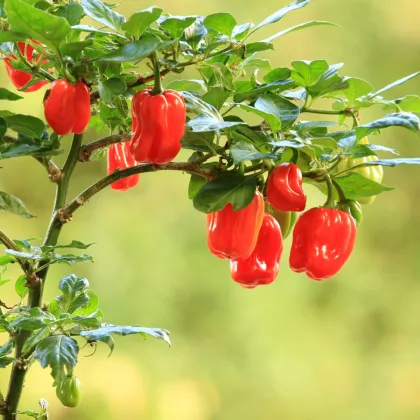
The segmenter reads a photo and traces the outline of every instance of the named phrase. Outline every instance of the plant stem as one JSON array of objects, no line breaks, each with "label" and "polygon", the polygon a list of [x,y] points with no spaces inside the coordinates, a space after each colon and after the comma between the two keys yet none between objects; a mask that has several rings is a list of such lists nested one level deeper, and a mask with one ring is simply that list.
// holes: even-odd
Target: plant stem
[{"label": "plant stem", "polygon": [[335,110],[326,110],[314,109],[310,108],[302,107],[300,111],[302,113],[306,112],[307,113],[321,114],[330,115],[342,115],[351,116],[351,115],[350,111],[346,109],[337,111]]},{"label": "plant stem", "polygon": [[330,175],[327,173],[326,172],[325,179],[328,189],[328,193],[327,200],[323,207],[329,208],[333,208],[335,207],[334,192],[334,188]]},{"label": "plant stem", "polygon": [[154,67],[154,87],[151,92],[154,95],[158,95],[163,94],[164,90],[162,84],[161,76],[160,71],[160,67],[158,55],[155,51],[152,55],[152,59]]},{"label": "plant stem", "polygon": [[[57,183],[57,188],[52,216],[48,230],[43,243],[44,246],[52,246],[56,245],[63,226],[59,216],[59,209],[64,206],[66,200],[69,183],[76,164],[78,159],[83,139],[83,135],[77,133],[73,138],[73,142],[62,171],[62,177]],[[23,388],[24,381],[27,371],[27,366],[20,361],[23,347],[30,334],[28,331],[20,330],[15,339],[16,346],[15,351],[15,362],[13,366],[9,383],[9,387],[5,402],[5,406],[3,416],[4,420],[16,420],[16,415]],[[29,289],[28,304],[30,308],[42,306],[43,287],[48,273],[49,264],[42,268],[48,261],[40,261],[37,266],[41,269],[38,274],[39,282],[33,287]]]},{"label": "plant stem", "polygon": [[[12,239],[7,236],[4,232],[0,230],[0,241],[4,244],[7,249],[11,249],[17,251],[19,251],[19,249]],[[27,268],[24,262],[18,258],[16,258],[16,259],[24,272],[26,275],[26,268]]]},{"label": "plant stem", "polygon": [[97,140],[87,144],[81,147],[78,160],[81,162],[85,162],[89,161],[90,157],[91,157],[92,153],[98,149],[108,146],[115,143],[125,142],[131,140],[131,134],[117,134],[119,135],[114,135]]}]

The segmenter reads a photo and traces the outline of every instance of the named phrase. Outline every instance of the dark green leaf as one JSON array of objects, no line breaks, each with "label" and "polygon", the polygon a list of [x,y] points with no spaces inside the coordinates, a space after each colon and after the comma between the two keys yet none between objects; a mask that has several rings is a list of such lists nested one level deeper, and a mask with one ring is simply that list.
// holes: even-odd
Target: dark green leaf
[{"label": "dark green leaf", "polygon": [[192,174],[190,180],[188,190],[188,197],[189,199],[193,199],[197,194],[201,188],[205,185],[206,181],[203,177],[196,175]]},{"label": "dark green leaf", "polygon": [[45,45],[57,48],[64,42],[72,30],[66,19],[54,16],[41,10],[37,9],[26,2],[22,0],[5,0],[5,7],[8,17],[8,21],[14,31],[23,33]]},{"label": "dark green leaf", "polygon": [[252,144],[242,141],[234,144],[231,148],[230,152],[235,164],[239,164],[240,162],[247,161],[259,160],[264,159],[275,159],[279,157],[275,154],[269,153],[271,154],[260,153]]},{"label": "dark green leaf", "polygon": [[209,104],[213,106],[219,111],[222,107],[229,96],[230,96],[231,92],[225,90],[225,89],[219,87],[215,87],[211,89],[204,95],[203,94],[202,100]]},{"label": "dark green leaf", "polygon": [[6,122],[9,129],[25,136],[29,137],[33,137],[40,138],[45,130],[45,125],[42,120],[32,116],[28,115],[16,114],[10,115],[0,115]]},{"label": "dark green leaf", "polygon": [[215,136],[215,132],[194,132],[189,129],[187,129],[184,136],[181,140],[182,147],[186,149],[197,150],[201,151],[208,152],[213,150],[213,140]]},{"label": "dark green leaf", "polygon": [[252,176],[245,176],[233,173],[229,173],[218,177],[203,186],[194,198],[193,203],[196,209],[205,213],[209,213],[222,210],[228,203],[232,204],[234,210],[238,211],[250,204],[254,197],[256,186],[256,177]]},{"label": "dark green leaf", "polygon": [[14,359],[10,357],[0,357],[0,368],[5,368],[14,361]]},{"label": "dark green leaf", "polygon": [[4,210],[27,219],[36,217],[30,214],[25,205],[19,198],[6,193],[0,191],[0,210]]},{"label": "dark green leaf", "polygon": [[281,92],[292,88],[296,86],[295,82],[291,79],[284,80],[274,81],[273,82],[263,85],[257,87],[251,90],[246,91],[237,93],[234,96],[234,102],[241,102],[248,99],[255,97],[267,92]]},{"label": "dark green leaf", "polygon": [[71,3],[63,5],[57,10],[56,15],[60,17],[62,17],[66,19],[70,25],[74,25],[78,24],[83,16],[84,11],[81,5],[77,3],[73,2],[71,2]]},{"label": "dark green leaf", "polygon": [[117,13],[110,8],[105,5],[102,1],[98,0],[81,0],[81,4],[83,8],[85,14],[93,20],[103,24],[104,25],[115,30],[120,30],[125,21],[125,17]]},{"label": "dark green leaf", "polygon": [[47,337],[50,333],[48,325],[43,328],[39,329],[38,331],[34,331],[25,343],[23,350],[25,352],[31,349],[35,346],[41,341]]},{"label": "dark green leaf", "polygon": [[0,347],[0,357],[3,356],[5,356],[11,353],[13,353],[12,352],[14,348],[14,341],[12,340],[8,340],[7,342]]},{"label": "dark green leaf", "polygon": [[231,14],[227,13],[217,13],[207,16],[204,20],[204,26],[226,35],[230,37],[232,34],[232,32],[235,27],[237,23],[235,19]]},{"label": "dark green leaf", "polygon": [[81,292],[89,287],[89,283],[87,279],[82,277],[78,277],[73,274],[64,277],[60,280],[59,285],[59,289],[65,294],[73,294],[77,292]]},{"label": "dark green leaf", "polygon": [[392,190],[394,189],[375,182],[357,173],[351,173],[351,174],[334,178],[335,182],[341,187],[346,197],[347,198],[356,200],[361,197],[366,197],[375,196],[383,192]]},{"label": "dark green leaf", "polygon": [[59,384],[65,376],[64,368],[66,368],[69,373],[77,363],[77,356],[79,351],[79,347],[76,341],[72,338],[62,335],[55,335],[46,338],[37,344],[34,354],[34,358],[40,362],[42,368],[50,367],[52,370],[51,374],[55,380],[55,385]]},{"label": "dark green leaf", "polygon": [[135,13],[122,25],[122,29],[127,32],[136,37],[139,38],[152,23],[156,22],[161,15],[163,10],[159,8],[155,7],[150,7]]},{"label": "dark green leaf", "polygon": [[23,99],[23,97],[12,92],[4,88],[0,88],[0,100],[16,101],[22,99]]},{"label": "dark green leaf", "polygon": [[122,77],[113,77],[103,82],[99,82],[98,86],[98,90],[100,95],[101,100],[102,100],[106,103],[110,104],[115,103],[116,98],[120,95],[124,94],[127,89],[126,80]]},{"label": "dark green leaf", "polygon": [[50,323],[55,321],[55,317],[50,313],[44,311],[37,307],[29,309],[29,312],[23,314],[15,319],[10,323],[10,327],[17,329],[21,329],[29,331],[34,331],[44,327]]},{"label": "dark green leaf", "polygon": [[98,297],[93,291],[89,290],[85,293],[88,299],[86,302],[81,305],[77,304],[77,308],[75,308],[76,305],[72,303],[72,304],[69,310],[69,314],[70,313],[74,312],[71,310],[74,308],[75,315],[81,316],[83,317],[87,317],[97,312],[97,311],[99,307],[99,301]]},{"label": "dark green leaf", "polygon": [[404,127],[414,132],[420,132],[420,122],[419,118],[415,115],[410,113],[394,113],[386,116],[380,119],[356,128],[356,134],[358,140],[381,129],[390,127],[395,126],[399,126]]}]

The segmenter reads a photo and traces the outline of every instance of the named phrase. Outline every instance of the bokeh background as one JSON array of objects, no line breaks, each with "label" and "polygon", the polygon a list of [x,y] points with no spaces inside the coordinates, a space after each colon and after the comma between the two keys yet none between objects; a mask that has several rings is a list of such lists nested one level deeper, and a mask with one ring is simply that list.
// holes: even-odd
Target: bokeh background
[{"label": "bokeh background", "polygon": [[[82,349],[76,372],[83,384],[84,400],[78,409],[64,409],[55,398],[51,376],[36,365],[28,376],[21,408],[35,408],[40,396],[49,400],[52,420],[118,420],[122,419],[173,420],[338,420],[418,420],[420,416],[420,220],[419,215],[420,167],[386,168],[384,183],[398,188],[377,198],[373,205],[365,209],[365,220],[358,231],[357,246],[349,262],[337,277],[319,284],[290,271],[287,264],[290,243],[287,239],[279,277],[273,285],[249,291],[231,281],[227,262],[216,259],[206,249],[205,216],[194,210],[187,197],[188,176],[177,173],[143,174],[139,188],[123,194],[106,189],[75,215],[74,221],[63,230],[62,243],[75,239],[98,244],[91,248],[94,264],[51,268],[46,297],[51,300],[57,293],[57,282],[64,274],[72,272],[87,277],[100,299],[106,322],[168,328],[171,332],[173,348],[158,340],[117,336],[115,353],[108,359],[108,349],[101,346],[93,357],[91,348]],[[384,1],[380,0],[318,0],[259,33],[261,39],[286,27],[310,20],[332,20],[342,28],[313,28],[275,40],[276,51],[269,55],[275,65],[287,65],[292,59],[326,59],[331,63],[346,62],[342,74],[365,78],[377,88],[420,69],[420,10],[417,0]],[[1,161],[0,189],[19,196],[38,217],[35,221],[0,213],[0,225],[11,237],[42,237],[48,222],[54,190],[40,165],[30,158]],[[155,4],[174,15],[205,14],[222,11],[233,13],[239,22],[258,22],[287,2],[281,1],[252,2],[240,0],[201,2],[160,0]],[[388,129],[376,141],[400,149],[402,156],[420,156],[419,138],[403,129]],[[71,197],[105,173],[105,161],[78,166],[70,193]],[[14,104],[12,110],[42,116],[42,91]],[[387,93],[389,99],[420,91],[420,78]],[[140,0],[123,0],[120,9],[125,15],[152,5]],[[15,298],[12,282],[0,289],[0,298],[11,304]],[[322,197],[310,186],[306,188],[313,206],[322,203]],[[0,389],[5,392],[9,371],[0,372]],[[1,66],[0,73],[1,86],[12,88]],[[362,115],[364,122],[381,112],[369,110]],[[10,278],[17,279],[18,271],[9,270]],[[96,134],[90,131],[88,139],[93,140]]]}]

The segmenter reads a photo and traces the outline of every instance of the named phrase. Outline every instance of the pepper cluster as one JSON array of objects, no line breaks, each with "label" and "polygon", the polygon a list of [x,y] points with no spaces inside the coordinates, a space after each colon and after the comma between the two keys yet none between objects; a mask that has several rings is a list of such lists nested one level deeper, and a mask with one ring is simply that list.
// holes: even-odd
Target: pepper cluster
[{"label": "pepper cluster", "polygon": [[266,203],[261,193],[257,191],[251,203],[241,210],[235,212],[231,204],[227,204],[223,210],[208,215],[207,220],[208,231],[207,240],[210,251],[218,257],[230,260],[230,270],[233,280],[247,288],[251,288],[272,283],[278,275],[280,261],[283,249],[283,239],[293,230],[293,239],[289,262],[291,269],[296,272],[305,272],[307,276],[315,280],[322,280],[334,276],[343,266],[350,256],[355,242],[356,232],[356,223],[349,202],[338,204],[339,208],[317,207],[302,213],[293,229],[296,219],[296,212],[304,211],[306,206],[306,196],[302,187],[302,174],[298,166],[292,163],[283,163],[272,170],[267,180],[266,195]]}]

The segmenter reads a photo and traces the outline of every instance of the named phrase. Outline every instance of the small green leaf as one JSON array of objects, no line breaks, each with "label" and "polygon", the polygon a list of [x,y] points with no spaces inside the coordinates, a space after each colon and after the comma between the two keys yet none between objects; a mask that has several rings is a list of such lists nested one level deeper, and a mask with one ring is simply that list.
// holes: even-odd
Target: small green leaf
[{"label": "small green leaf", "polygon": [[395,103],[399,106],[402,111],[409,112],[413,112],[420,113],[420,96],[414,95],[408,95],[408,96],[394,100]]},{"label": "small green leaf", "polygon": [[139,38],[152,23],[156,22],[161,15],[163,11],[162,9],[155,7],[150,7],[135,13],[122,25],[122,29],[127,32],[136,37]]},{"label": "small green leaf", "polygon": [[83,250],[87,249],[91,246],[95,244],[93,243],[85,244],[79,241],[74,240],[69,244],[64,245],[46,246],[42,246],[41,249],[44,252],[55,249],[65,249],[70,248],[79,249],[83,249]]},{"label": "small green leaf", "polygon": [[214,118],[205,116],[201,116],[191,120],[187,123],[187,127],[191,128],[191,131],[196,133],[201,132],[218,131],[224,129],[230,128],[235,126],[243,124],[242,122],[234,121],[235,122],[225,121],[220,121]]},{"label": "small green leaf", "polygon": [[226,35],[230,37],[232,34],[232,32],[235,27],[237,23],[235,18],[231,14],[227,13],[216,13],[208,16],[204,19],[204,24],[207,28],[215,30],[215,31]]},{"label": "small green leaf", "polygon": [[0,88],[0,100],[16,101],[22,99],[23,99],[23,97],[12,92],[4,88]]},{"label": "small green leaf", "polygon": [[208,83],[212,86],[221,86],[225,88],[230,91],[234,91],[235,87],[233,81],[233,76],[231,71],[225,64],[218,62],[210,64],[209,65],[213,71],[214,77],[214,83]]},{"label": "small green leaf", "polygon": [[314,85],[320,78],[328,69],[329,67],[328,63],[324,60],[316,60],[314,61],[292,61],[291,65],[294,69],[291,74],[292,79],[294,79],[299,86],[308,87]]},{"label": "small green leaf", "polygon": [[102,1],[98,0],[81,0],[81,5],[83,8],[85,14],[93,20],[115,30],[120,30],[122,26],[125,22],[125,17],[117,13],[110,8],[105,5]]},{"label": "small green leaf", "polygon": [[347,83],[348,87],[341,92],[346,96],[348,100],[350,105],[354,104],[356,99],[366,95],[373,91],[373,87],[369,83],[362,79],[353,77],[346,77],[342,80]]},{"label": "small green leaf", "polygon": [[45,129],[45,125],[43,121],[38,118],[29,115],[15,114],[10,115],[0,115],[6,122],[9,129],[30,138],[32,137],[39,138],[41,137]]},{"label": "small green leaf", "polygon": [[14,361],[14,359],[10,357],[0,357],[0,368],[5,368]]},{"label": "small green leaf", "polygon": [[189,199],[193,199],[204,185],[205,185],[206,181],[203,177],[196,175],[192,174],[190,180],[188,190],[188,197]]},{"label": "small green leaf", "polygon": [[274,81],[264,85],[259,86],[251,90],[248,90],[243,92],[239,92],[234,95],[234,102],[242,102],[249,99],[267,92],[271,92],[275,91],[279,93],[280,92],[296,87],[296,83],[291,79],[282,80]]},{"label": "small green leaf", "polygon": [[285,67],[280,67],[272,70],[267,73],[264,77],[264,82],[266,83],[270,83],[278,81],[283,81],[289,78],[291,74],[291,70]]},{"label": "small green leaf", "polygon": [[275,159],[279,157],[275,154],[270,153],[270,154],[261,153],[251,144],[244,141],[236,143],[231,147],[230,151],[233,158],[235,164],[239,164],[240,162],[247,161],[259,160],[264,159]]},{"label": "small green leaf", "polygon": [[19,198],[9,194],[0,191],[0,210],[3,210],[27,219],[35,217],[28,211],[25,205]]},{"label": "small green leaf", "polygon": [[228,97],[232,94],[228,91],[220,87],[214,87],[209,90],[202,98],[205,102],[213,106],[219,111],[223,106]]},{"label": "small green leaf", "polygon": [[382,118],[361,126],[356,127],[356,135],[358,140],[375,132],[381,129],[390,127],[395,126],[400,126],[408,129],[414,132],[420,132],[420,122],[419,118],[415,115],[410,113],[394,113],[386,116]]},{"label": "small green leaf", "polygon": [[255,42],[247,44],[245,52],[247,56],[251,56],[256,53],[268,50],[273,50],[274,48],[273,44],[268,42],[261,41],[259,42]]},{"label": "small green leaf", "polygon": [[420,75],[420,71],[398,80],[388,85],[374,93],[369,96],[369,98],[373,98],[394,87],[402,84]]},{"label": "small green leaf", "polygon": [[358,198],[365,197],[375,196],[383,192],[390,191],[394,189],[375,182],[357,173],[352,173],[346,176],[335,177],[334,179],[343,191],[347,199],[352,199],[357,200]]},{"label": "small green leaf", "polygon": [[31,309],[25,314],[20,316],[15,319],[10,323],[10,327],[17,329],[22,329],[28,331],[34,331],[44,327],[49,324],[55,320],[54,316],[48,312],[46,312],[37,307]]},{"label": "small green leaf", "polygon": [[180,16],[170,16],[159,19],[159,23],[161,27],[171,35],[174,39],[178,39],[182,37],[184,30],[192,25],[196,21],[196,17],[192,16],[188,17]]},{"label": "small green leaf", "polygon": [[201,92],[206,92],[207,90],[205,83],[201,80],[188,80],[182,79],[184,80],[176,80],[172,81],[167,85],[167,89],[171,89],[179,91]]},{"label": "small green leaf", "polygon": [[[83,317],[87,317],[97,312],[97,311],[99,307],[99,301],[98,297],[93,291],[89,290],[85,292],[88,298],[87,302],[82,305],[78,306],[78,308],[74,310],[75,315]],[[73,314],[72,308],[68,311]]]},{"label": "small green leaf", "polygon": [[114,103],[117,97],[125,93],[127,89],[127,85],[125,79],[121,77],[113,77],[103,82],[99,82],[98,86],[98,90],[100,95],[101,100],[102,100],[106,103],[110,104]]},{"label": "small green leaf", "polygon": [[21,275],[17,280],[15,284],[15,290],[19,297],[22,299],[27,295],[29,290],[28,289],[25,285],[26,285],[26,277],[23,275]]},{"label": "small green leaf", "polygon": [[245,176],[233,173],[229,173],[218,177],[203,186],[194,198],[193,203],[196,209],[205,213],[209,213],[222,210],[228,203],[232,204],[234,210],[238,211],[250,204],[254,197],[256,186],[256,177],[252,176]]}]

